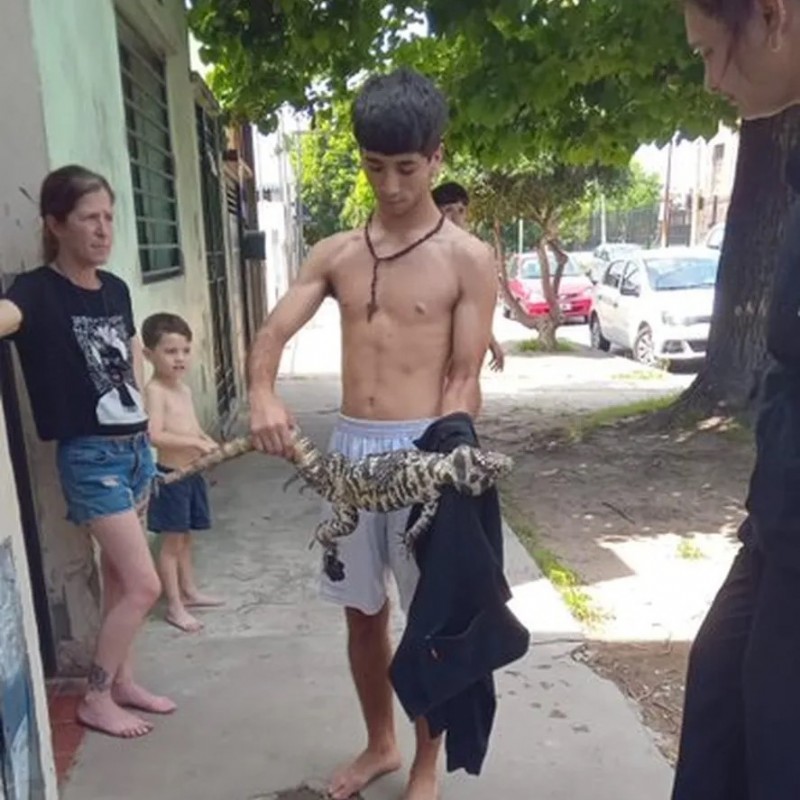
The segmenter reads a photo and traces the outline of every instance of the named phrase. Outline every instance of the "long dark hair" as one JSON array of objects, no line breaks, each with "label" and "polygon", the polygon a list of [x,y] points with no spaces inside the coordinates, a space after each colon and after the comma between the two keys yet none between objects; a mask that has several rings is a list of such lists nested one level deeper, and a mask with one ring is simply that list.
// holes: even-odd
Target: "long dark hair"
[{"label": "long dark hair", "polygon": [[721,21],[731,32],[735,36],[739,34],[744,26],[756,12],[757,0],[684,0],[684,5],[692,5],[698,8],[708,16]]},{"label": "long dark hair", "polygon": [[41,186],[39,207],[43,226],[42,235],[43,255],[46,263],[52,262],[58,256],[58,241],[49,229],[47,223],[47,217],[50,216],[60,222],[64,222],[69,214],[73,211],[83,196],[104,189],[114,203],[115,195],[108,181],[101,175],[78,165],[67,165],[48,174]]}]

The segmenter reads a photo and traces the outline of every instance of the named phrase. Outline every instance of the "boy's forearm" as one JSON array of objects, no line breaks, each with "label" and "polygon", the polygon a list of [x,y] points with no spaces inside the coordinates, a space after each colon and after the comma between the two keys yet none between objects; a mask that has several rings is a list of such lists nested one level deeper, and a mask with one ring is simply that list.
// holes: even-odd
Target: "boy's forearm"
[{"label": "boy's forearm", "polygon": [[478,416],[481,406],[481,391],[478,377],[465,377],[453,376],[448,378],[442,400],[442,416],[458,412],[465,412],[474,418]]},{"label": "boy's forearm", "polygon": [[280,342],[267,324],[259,331],[253,344],[248,362],[248,392],[250,396],[257,395],[261,397],[273,395],[282,352],[285,343]]},{"label": "boy's forearm", "polygon": [[144,356],[141,342],[138,337],[134,337],[131,343],[132,359],[132,365],[135,383],[140,391],[145,384],[144,379]]},{"label": "boy's forearm", "polygon": [[176,448],[184,449],[189,448],[196,448],[205,441],[203,436],[196,436],[172,433],[163,431],[155,434],[151,433],[150,438],[152,444],[157,448],[163,449]]}]

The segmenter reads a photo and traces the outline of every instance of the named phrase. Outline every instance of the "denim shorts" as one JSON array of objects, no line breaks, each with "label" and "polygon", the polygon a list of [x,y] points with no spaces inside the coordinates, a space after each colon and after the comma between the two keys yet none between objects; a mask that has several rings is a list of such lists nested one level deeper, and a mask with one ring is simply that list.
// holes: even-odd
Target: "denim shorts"
[{"label": "denim shorts", "polygon": [[108,437],[101,436],[81,437],[60,441],[57,450],[57,465],[63,493],[67,504],[67,519],[77,525],[84,524],[95,519],[135,509],[147,500],[156,471],[147,433],[139,433],[130,436]]},{"label": "denim shorts", "polygon": [[[207,484],[202,474],[196,474],[170,484],[159,486],[151,498],[148,509],[148,530],[154,533],[182,533],[211,529],[211,520]],[[157,470],[163,474],[168,474],[172,469],[158,465]]]}]

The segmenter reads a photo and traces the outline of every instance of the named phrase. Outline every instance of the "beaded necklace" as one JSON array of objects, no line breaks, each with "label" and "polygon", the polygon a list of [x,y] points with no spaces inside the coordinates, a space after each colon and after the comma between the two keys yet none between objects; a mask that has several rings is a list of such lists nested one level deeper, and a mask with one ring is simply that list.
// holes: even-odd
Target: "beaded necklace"
[{"label": "beaded necklace", "polygon": [[442,214],[434,227],[419,239],[399,251],[387,256],[379,256],[376,252],[370,234],[370,226],[374,216],[370,214],[364,229],[366,245],[374,262],[369,302],[367,306],[367,318],[370,322],[378,309],[377,300],[377,291],[378,269],[380,263],[393,261],[407,254],[437,234],[441,230],[446,216]]}]

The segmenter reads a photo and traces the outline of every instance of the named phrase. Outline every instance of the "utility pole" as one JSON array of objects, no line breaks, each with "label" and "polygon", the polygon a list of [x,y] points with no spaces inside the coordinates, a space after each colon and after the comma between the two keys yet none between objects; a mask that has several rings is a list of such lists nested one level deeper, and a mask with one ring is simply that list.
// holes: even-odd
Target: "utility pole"
[{"label": "utility pole", "polygon": [[[302,140],[303,134],[295,114],[295,136],[297,144],[298,157],[297,162],[298,166],[295,185],[296,197],[297,248],[297,270],[304,259],[304,213],[302,199],[302,182],[303,176],[302,153]],[[296,277],[297,271],[293,276]]]},{"label": "utility pole", "polygon": [[600,193],[600,224],[601,244],[607,244],[607,222],[606,201],[604,193]]},{"label": "utility pole", "polygon": [[695,143],[696,158],[694,180],[691,201],[690,245],[695,246],[698,240],[700,213],[701,181],[701,173],[703,146],[703,140],[698,138]]},{"label": "utility pole", "polygon": [[518,254],[522,254],[524,250],[524,221],[521,217],[518,221]]},{"label": "utility pole", "polygon": [[666,177],[664,195],[662,237],[662,246],[667,247],[669,243],[670,221],[670,205],[673,149],[675,137],[674,135],[668,144]]}]

